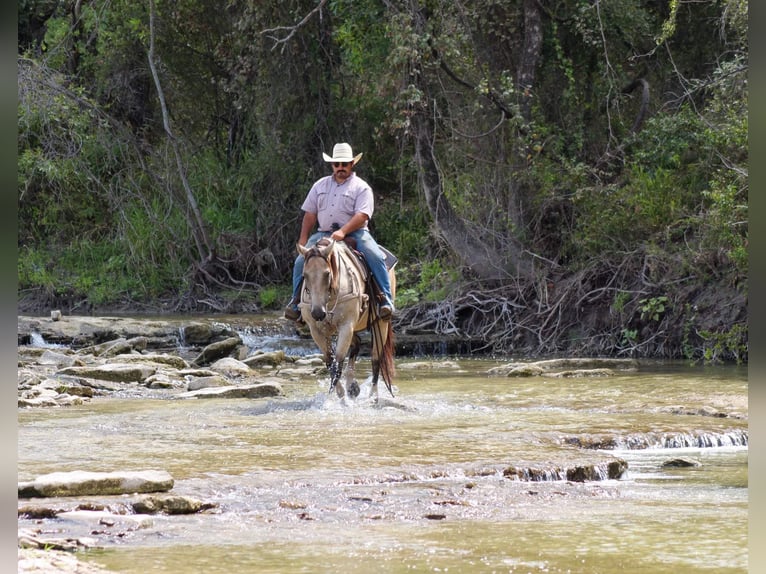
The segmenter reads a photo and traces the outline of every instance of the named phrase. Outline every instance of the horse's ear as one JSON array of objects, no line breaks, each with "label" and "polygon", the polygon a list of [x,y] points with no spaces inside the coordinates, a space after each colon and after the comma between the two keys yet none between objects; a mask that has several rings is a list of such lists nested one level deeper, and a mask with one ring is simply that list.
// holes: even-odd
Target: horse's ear
[{"label": "horse's ear", "polygon": [[304,256],[304,258],[309,251],[309,249],[304,246],[300,244],[297,244],[297,250],[299,254]]},{"label": "horse's ear", "polygon": [[320,255],[326,260],[332,251],[335,244],[335,240],[329,239],[325,245],[324,242],[318,243],[319,251]]}]

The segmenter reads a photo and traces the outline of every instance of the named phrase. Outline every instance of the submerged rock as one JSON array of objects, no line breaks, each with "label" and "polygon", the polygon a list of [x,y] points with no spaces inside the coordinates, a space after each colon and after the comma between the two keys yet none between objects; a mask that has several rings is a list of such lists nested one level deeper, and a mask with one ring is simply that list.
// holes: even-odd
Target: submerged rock
[{"label": "submerged rock", "polygon": [[638,369],[638,361],[631,359],[601,358],[564,358],[545,360],[527,363],[514,362],[494,367],[488,371],[489,376],[520,377],[546,375],[560,377],[587,376],[607,376],[613,374],[612,370],[633,371]]},{"label": "submerged rock", "polygon": [[162,513],[171,515],[188,514],[192,514],[218,507],[217,504],[204,502],[193,498],[182,496],[145,496],[133,503],[132,507],[135,512],[141,514],[153,514]]},{"label": "submerged rock", "polygon": [[680,458],[675,458],[664,461],[661,466],[664,468],[679,468],[698,467],[702,465],[699,461],[687,458],[682,458],[678,457]]}]

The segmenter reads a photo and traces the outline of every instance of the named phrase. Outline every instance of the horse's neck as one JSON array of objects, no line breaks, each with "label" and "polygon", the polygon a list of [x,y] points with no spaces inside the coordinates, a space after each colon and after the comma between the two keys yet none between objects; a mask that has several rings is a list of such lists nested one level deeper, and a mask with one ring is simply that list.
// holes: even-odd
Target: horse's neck
[{"label": "horse's neck", "polygon": [[338,273],[340,274],[338,290],[340,295],[344,295],[350,293],[359,293],[364,292],[364,281],[365,273],[362,262],[348,247],[338,248],[337,246],[335,252],[338,264]]}]

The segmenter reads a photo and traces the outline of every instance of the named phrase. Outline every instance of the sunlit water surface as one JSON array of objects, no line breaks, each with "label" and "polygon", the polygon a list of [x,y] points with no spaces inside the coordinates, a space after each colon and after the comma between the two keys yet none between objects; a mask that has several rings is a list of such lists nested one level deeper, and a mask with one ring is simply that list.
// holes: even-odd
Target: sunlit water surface
[{"label": "sunlit water surface", "polygon": [[[571,442],[575,437],[747,436],[747,371],[735,367],[693,368],[677,365],[648,365],[636,372],[605,378],[498,378],[485,375],[498,361],[459,359],[456,368],[436,362],[434,367],[400,359],[395,405],[377,409],[363,399],[344,405],[326,391],[326,379],[288,382],[285,398],[262,400],[191,400],[98,398],[80,408],[20,411],[18,462],[19,481],[56,471],[167,470],[176,479],[172,492],[216,503],[214,511],[186,516],[151,516],[142,521],[107,525],[77,519],[19,522],[54,536],[91,536],[101,547],[81,554],[81,558],[124,573],[370,572],[737,573],[747,572],[747,445],[703,447],[584,450]],[[622,479],[585,482],[512,480],[502,475],[507,466],[547,468],[605,461],[623,457],[630,467]],[[664,468],[663,463],[678,457],[701,463],[690,468]],[[708,416],[687,414],[704,407]]]}]

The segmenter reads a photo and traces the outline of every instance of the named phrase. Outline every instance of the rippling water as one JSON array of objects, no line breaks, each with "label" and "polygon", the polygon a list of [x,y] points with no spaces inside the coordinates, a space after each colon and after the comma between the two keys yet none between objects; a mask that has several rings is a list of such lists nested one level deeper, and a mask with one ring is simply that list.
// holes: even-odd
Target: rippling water
[{"label": "rippling water", "polygon": [[[102,549],[87,552],[81,557],[124,573],[337,572],[535,572],[718,573],[747,572],[747,387],[744,368],[691,368],[680,365],[646,365],[639,371],[606,378],[495,378],[484,373],[498,361],[464,359],[430,364],[400,359],[397,397],[381,409],[361,400],[344,406],[326,392],[327,381],[311,379],[287,383],[285,400],[229,400],[97,399],[87,405],[64,410],[19,412],[19,481],[52,471],[166,469],[177,480],[173,492],[217,503],[215,512],[188,516],[152,516],[139,523],[118,520],[112,527],[77,519],[25,524],[55,533],[95,537]],[[541,469],[603,462],[618,457],[628,461],[628,472],[621,479],[583,482],[511,480],[502,473],[509,466]],[[667,460],[681,457],[701,464],[687,468],[663,467]],[[719,444],[724,446],[660,448],[659,444]],[[617,445],[605,451],[581,445]]]}]

